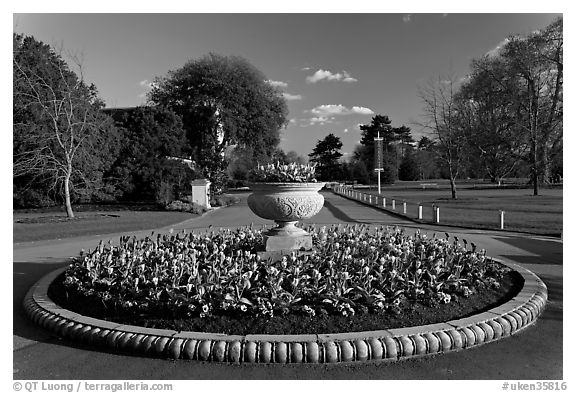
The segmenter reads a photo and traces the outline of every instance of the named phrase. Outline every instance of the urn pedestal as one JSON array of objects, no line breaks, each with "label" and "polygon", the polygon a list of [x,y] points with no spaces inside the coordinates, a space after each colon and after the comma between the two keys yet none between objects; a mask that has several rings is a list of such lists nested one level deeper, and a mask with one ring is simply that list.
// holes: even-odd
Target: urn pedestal
[{"label": "urn pedestal", "polygon": [[296,226],[299,220],[311,218],[323,208],[324,198],[319,192],[326,183],[314,183],[250,183],[249,187],[254,192],[247,198],[248,205],[253,212],[261,218],[272,220],[278,225],[264,234],[264,251],[271,253],[281,253],[285,251],[306,251],[312,249],[312,237],[304,230]]}]

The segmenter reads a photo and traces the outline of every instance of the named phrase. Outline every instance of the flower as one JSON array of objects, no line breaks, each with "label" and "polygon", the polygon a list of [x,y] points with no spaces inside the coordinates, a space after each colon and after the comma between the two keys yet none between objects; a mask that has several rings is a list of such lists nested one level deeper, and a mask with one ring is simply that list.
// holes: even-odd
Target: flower
[{"label": "flower", "polygon": [[447,294],[443,292],[439,292],[438,291],[437,296],[440,302],[446,304],[450,303],[451,299],[452,299],[451,295]]},{"label": "flower", "polygon": [[261,165],[259,164],[248,173],[248,180],[255,182],[289,182],[293,183],[316,182],[315,173],[316,165],[294,163],[288,164],[278,162],[275,164],[271,164]]},{"label": "flower", "polygon": [[[383,227],[372,228],[367,225],[335,225],[304,228],[316,239],[326,233],[326,241],[309,254],[292,253],[273,263],[261,259],[254,251],[263,239],[262,230],[248,227],[234,231],[226,230],[188,234],[184,237],[165,236],[122,242],[119,246],[98,248],[75,259],[66,272],[63,284],[73,296],[84,298],[96,295],[108,306],[141,310],[148,309],[175,312],[185,308],[186,315],[206,317],[215,312],[232,313],[240,311],[259,316],[283,315],[298,312],[308,315],[327,313],[349,316],[360,313],[384,310],[398,311],[407,296],[449,304],[456,296],[472,296],[480,288],[498,287],[505,268],[483,255],[466,250],[460,245],[436,238],[410,237],[398,229]],[[458,283],[453,282],[454,273],[458,273]]]}]

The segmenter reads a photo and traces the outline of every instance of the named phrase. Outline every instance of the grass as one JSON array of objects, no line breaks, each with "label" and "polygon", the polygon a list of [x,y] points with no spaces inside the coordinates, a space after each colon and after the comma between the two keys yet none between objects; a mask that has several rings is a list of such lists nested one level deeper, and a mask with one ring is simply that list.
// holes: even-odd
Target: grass
[{"label": "grass", "polygon": [[107,210],[105,211],[91,211],[77,212],[74,219],[66,219],[66,213],[54,211],[26,213],[14,212],[13,217],[13,243],[32,241],[50,240],[74,237],[135,231],[159,228],[180,222],[196,216],[190,213],[166,211],[150,211],[142,210],[138,211],[128,210]]},{"label": "grass", "polygon": [[[500,188],[483,185],[463,184],[457,188],[457,199],[451,199],[450,188],[443,181],[425,181],[426,185],[436,183],[438,188],[430,188],[424,189],[417,183],[402,183],[392,186],[382,186],[382,192],[381,196],[387,198],[387,208],[391,209],[392,199],[396,200],[396,212],[403,213],[402,201],[407,203],[406,215],[416,219],[418,215],[418,204],[423,205],[423,222],[433,222],[433,205],[440,207],[440,223],[445,224],[479,228],[484,229],[499,229],[499,212],[504,210],[504,230],[518,231],[550,235],[559,235],[563,228],[563,188],[541,188],[539,196],[533,196],[531,188]],[[372,186],[370,189],[359,189],[358,191],[375,195],[379,194]],[[379,197],[379,205],[383,203]]]}]

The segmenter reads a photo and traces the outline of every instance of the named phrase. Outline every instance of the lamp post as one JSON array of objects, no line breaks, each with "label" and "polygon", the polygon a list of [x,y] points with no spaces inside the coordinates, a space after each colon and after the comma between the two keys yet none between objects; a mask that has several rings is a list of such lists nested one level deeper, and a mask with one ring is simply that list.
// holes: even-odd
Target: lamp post
[{"label": "lamp post", "polygon": [[381,173],[383,169],[383,138],[379,134],[379,130],[377,136],[374,140],[375,154],[375,158],[374,162],[375,168],[374,170],[377,172],[378,186],[378,194],[381,195]]}]

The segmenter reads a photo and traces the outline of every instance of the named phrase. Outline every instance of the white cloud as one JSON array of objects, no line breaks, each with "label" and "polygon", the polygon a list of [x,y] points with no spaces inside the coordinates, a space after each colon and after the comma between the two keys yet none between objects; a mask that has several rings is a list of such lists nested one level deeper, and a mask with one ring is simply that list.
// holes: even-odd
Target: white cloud
[{"label": "white cloud", "polygon": [[152,89],[154,87],[154,83],[147,80],[143,80],[139,82],[139,85],[144,88],[150,90],[148,89]]},{"label": "white cloud", "polygon": [[487,52],[486,55],[490,57],[497,56],[502,48],[510,41],[508,40],[510,39],[506,38],[505,39],[498,43],[497,46]]},{"label": "white cloud", "polygon": [[348,133],[349,131],[347,128],[343,130],[344,133]]},{"label": "white cloud", "polygon": [[287,83],[282,81],[266,80],[265,82],[275,87],[285,88],[289,85]]},{"label": "white cloud", "polygon": [[356,114],[365,115],[369,115],[374,113],[371,109],[363,107],[354,106],[350,109],[342,105],[320,105],[310,110],[310,112],[318,116],[337,115],[347,115]]},{"label": "white cloud", "polygon": [[403,22],[407,23],[411,21],[411,15],[413,14],[407,14],[402,17]]},{"label": "white cloud", "polygon": [[364,107],[353,106],[352,108],[352,112],[357,114],[368,115],[374,114],[374,113],[371,109]]},{"label": "white cloud", "polygon": [[146,99],[146,96],[148,92],[149,91],[155,86],[155,82],[151,82],[145,79],[146,80],[139,81],[138,84],[141,88],[143,88],[145,91],[137,95],[138,98],[141,99]]},{"label": "white cloud", "polygon": [[285,99],[290,101],[291,100],[300,100],[302,99],[302,95],[294,95],[287,93],[283,93],[283,95]]},{"label": "white cloud", "polygon": [[349,111],[345,106],[341,105],[321,105],[312,109],[310,112],[317,115],[324,115],[333,114],[331,115],[340,114],[345,114]]},{"label": "white cloud", "polygon": [[303,71],[307,71],[311,69],[311,67],[304,67],[300,69]]},{"label": "white cloud", "polygon": [[306,83],[316,83],[322,80],[333,81],[340,81],[349,83],[358,81],[357,79],[352,77],[348,72],[344,71],[336,73],[332,73],[331,71],[327,70],[319,69],[312,75],[306,77]]},{"label": "white cloud", "polygon": [[317,117],[313,117],[309,119],[309,125],[319,124],[322,125],[332,123],[334,122],[334,118],[333,117],[323,116],[319,116]]}]

